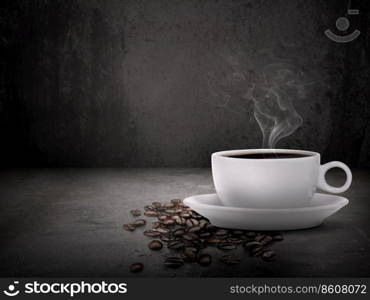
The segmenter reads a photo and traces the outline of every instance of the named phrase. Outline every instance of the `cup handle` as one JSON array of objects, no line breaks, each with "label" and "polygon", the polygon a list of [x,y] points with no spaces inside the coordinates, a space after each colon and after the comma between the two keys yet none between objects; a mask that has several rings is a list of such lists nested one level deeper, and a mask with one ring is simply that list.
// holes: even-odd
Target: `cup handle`
[{"label": "cup handle", "polygon": [[[320,166],[318,182],[318,187],[323,190],[330,193],[335,193],[335,194],[344,192],[345,191],[350,187],[352,180],[352,174],[348,166],[341,162],[337,161],[333,161],[331,162],[330,162]],[[335,187],[331,186],[326,182],[325,175],[328,170],[332,168],[337,168],[335,167],[343,169],[342,170],[346,173],[346,181],[343,186],[339,187]]]}]

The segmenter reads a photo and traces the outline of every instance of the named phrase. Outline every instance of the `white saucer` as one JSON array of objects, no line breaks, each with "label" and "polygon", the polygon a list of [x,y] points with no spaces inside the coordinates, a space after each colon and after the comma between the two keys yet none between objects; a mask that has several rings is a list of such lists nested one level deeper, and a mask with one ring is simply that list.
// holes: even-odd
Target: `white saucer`
[{"label": "white saucer", "polygon": [[192,196],[185,199],[184,203],[193,209],[193,210],[209,219],[213,225],[226,228],[253,230],[293,230],[314,227],[322,223],[325,219],[339,210],[349,203],[348,199],[340,196],[316,193],[312,201],[309,206],[300,208],[267,209],[259,208],[240,208],[223,206],[216,194],[208,194]]}]

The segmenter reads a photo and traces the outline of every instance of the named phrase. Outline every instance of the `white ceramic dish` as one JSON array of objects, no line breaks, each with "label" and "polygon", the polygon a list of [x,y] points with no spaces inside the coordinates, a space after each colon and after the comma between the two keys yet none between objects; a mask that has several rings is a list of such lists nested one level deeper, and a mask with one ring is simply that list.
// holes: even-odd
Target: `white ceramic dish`
[{"label": "white ceramic dish", "polygon": [[349,203],[348,199],[340,196],[316,193],[308,206],[299,208],[280,208],[276,209],[254,208],[245,208],[227,207],[223,205],[216,194],[208,194],[192,196],[185,199],[184,203],[190,207],[195,211],[209,219],[213,225],[226,228],[253,230],[293,230],[314,227],[319,225],[327,218]]}]

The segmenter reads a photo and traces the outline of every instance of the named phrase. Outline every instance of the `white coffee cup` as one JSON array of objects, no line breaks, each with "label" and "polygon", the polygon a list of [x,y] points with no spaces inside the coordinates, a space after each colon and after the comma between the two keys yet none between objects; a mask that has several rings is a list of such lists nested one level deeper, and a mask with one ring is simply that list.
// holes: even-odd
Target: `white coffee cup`
[{"label": "white coffee cup", "polygon": [[[343,163],[336,160],[320,166],[320,153],[300,150],[276,149],[248,149],[246,150],[234,150],[217,152],[212,154],[212,172],[215,188],[218,196],[224,205],[233,207],[256,208],[280,208],[301,207],[308,206],[317,188],[330,193],[341,193],[345,191],[350,187],[352,180],[352,174],[349,168]],[[341,168],[346,174],[346,181],[343,186],[339,187],[330,186],[326,181],[325,176],[326,172],[332,168]],[[264,156],[297,156],[292,158],[253,158],[253,154],[261,155],[264,153],[268,153]],[[235,157],[235,156],[246,155],[245,158]],[[249,159],[247,155],[251,155]]]}]

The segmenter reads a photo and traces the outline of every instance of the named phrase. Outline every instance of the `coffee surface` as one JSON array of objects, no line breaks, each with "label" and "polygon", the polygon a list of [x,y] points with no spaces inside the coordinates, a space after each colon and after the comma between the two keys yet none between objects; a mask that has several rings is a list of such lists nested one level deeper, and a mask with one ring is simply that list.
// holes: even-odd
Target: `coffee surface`
[{"label": "coffee surface", "polygon": [[236,155],[224,155],[227,157],[235,158],[254,159],[278,159],[295,158],[299,158],[311,156],[312,155],[297,153],[275,153],[268,152],[264,153],[252,153]]}]

